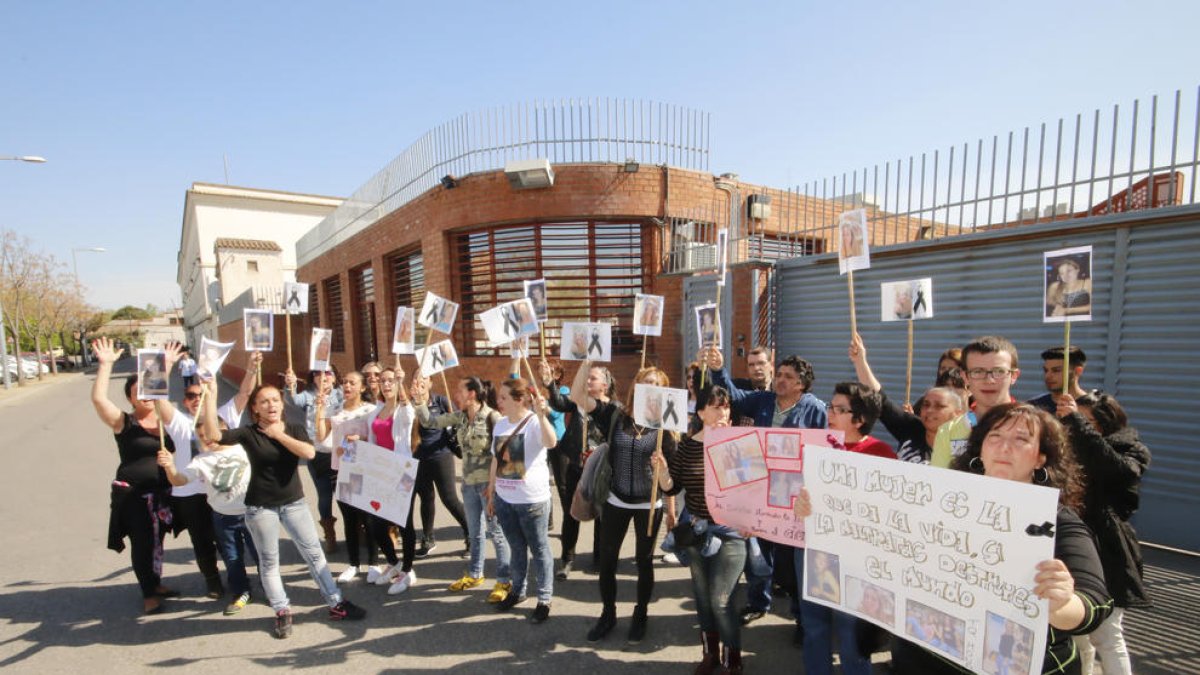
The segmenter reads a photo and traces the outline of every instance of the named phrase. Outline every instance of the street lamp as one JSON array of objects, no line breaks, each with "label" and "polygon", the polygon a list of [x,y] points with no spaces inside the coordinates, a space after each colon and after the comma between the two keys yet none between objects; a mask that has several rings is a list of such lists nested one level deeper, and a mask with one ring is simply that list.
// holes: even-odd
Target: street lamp
[{"label": "street lamp", "polygon": [[[2,306],[0,306],[0,372],[0,377],[6,390],[11,388],[11,379],[8,370],[7,338],[5,334]],[[43,163],[47,161],[44,157],[36,156],[0,156],[0,160],[7,160],[34,163]],[[14,360],[19,375],[20,364],[19,351],[19,344],[14,344],[16,354]]]},{"label": "street lamp", "polygon": [[[84,247],[71,249],[73,265],[73,269],[77,290],[80,286],[77,265],[77,252],[87,252],[102,253],[106,252],[106,248],[102,247]],[[87,355],[84,326],[80,324],[79,331],[80,356],[82,365],[87,366]]]}]

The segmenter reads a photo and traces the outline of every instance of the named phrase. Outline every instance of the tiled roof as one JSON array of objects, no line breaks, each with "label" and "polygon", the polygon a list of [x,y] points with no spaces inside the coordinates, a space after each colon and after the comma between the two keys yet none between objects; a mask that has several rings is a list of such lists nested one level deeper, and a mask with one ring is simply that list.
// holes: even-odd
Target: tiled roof
[{"label": "tiled roof", "polygon": [[215,240],[214,246],[214,250],[229,249],[261,251],[282,252],[282,249],[277,242],[266,240],[232,238],[219,238]]}]

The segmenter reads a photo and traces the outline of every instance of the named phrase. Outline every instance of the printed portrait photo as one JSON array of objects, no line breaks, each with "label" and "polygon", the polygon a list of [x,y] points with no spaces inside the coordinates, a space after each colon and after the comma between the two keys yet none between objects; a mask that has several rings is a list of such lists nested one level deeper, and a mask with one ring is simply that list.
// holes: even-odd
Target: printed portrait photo
[{"label": "printed portrait photo", "polygon": [[523,480],[526,471],[525,460],[525,444],[524,429],[521,434],[501,436],[494,439],[494,451],[497,461],[496,477],[504,479]]},{"label": "printed portrait photo", "polygon": [[145,349],[139,349],[137,353],[138,367],[137,397],[141,400],[167,399],[169,392],[169,374],[166,370],[166,359],[165,352],[161,350]]},{"label": "printed portrait photo", "polygon": [[806,549],[804,579],[809,596],[840,604],[841,600],[840,567],[840,557],[834,554],[816,550],[810,547]]},{"label": "printed portrait photo", "polygon": [[890,627],[895,627],[895,596],[893,592],[865,580],[848,575],[845,580],[846,600],[847,607],[884,625]]},{"label": "printed portrait photo", "polygon": [[244,309],[244,317],[245,339],[244,348],[248,351],[261,351],[268,352],[273,350],[273,315],[270,310],[262,310]]},{"label": "printed portrait photo", "polygon": [[906,603],[905,634],[916,641],[961,660],[963,656],[965,636],[965,621],[913,600],[909,599]]},{"label": "printed portrait photo", "polygon": [[800,490],[804,483],[802,473],[798,471],[769,470],[768,491],[768,506],[791,510],[794,498],[800,494]]},{"label": "printed portrait photo", "polygon": [[715,346],[720,347],[722,343],[722,333],[719,315],[715,304],[707,304],[695,308],[696,333],[698,342],[697,348],[702,349],[709,346]]},{"label": "printed portrait photo", "polygon": [[543,322],[547,320],[548,316],[548,307],[546,285],[546,279],[538,279],[540,280],[524,281],[524,295],[530,302],[538,322]]},{"label": "printed portrait photo", "polygon": [[672,431],[686,432],[687,424],[687,391],[683,389],[676,389],[636,383],[633,404],[635,422],[641,426]]},{"label": "printed portrait photo", "polygon": [[1086,321],[1091,320],[1092,310],[1092,246],[1086,246],[1048,252],[1044,253],[1044,322]]},{"label": "printed portrait photo", "polygon": [[329,369],[329,364],[332,340],[332,329],[313,328],[310,344],[310,356],[309,371],[324,371]]},{"label": "printed portrait photo", "polygon": [[606,362],[611,359],[611,324],[601,323],[564,322],[562,326],[562,342],[560,348],[560,359],[565,360],[572,360],[577,361],[586,359]]},{"label": "printed portrait photo", "polygon": [[706,450],[720,489],[725,490],[767,478],[768,472],[757,432],[752,432],[745,435],[708,448]]},{"label": "printed portrait photo", "polygon": [[986,617],[983,666],[983,672],[989,675],[1028,675],[1031,666],[1034,635],[1031,629],[988,611]]},{"label": "printed portrait photo", "polygon": [[866,211],[862,209],[857,209],[839,214],[838,227],[838,241],[839,271],[842,275],[853,270],[869,269],[870,265]]},{"label": "printed portrait photo", "polygon": [[886,322],[924,319],[933,317],[932,298],[932,279],[925,279],[885,282],[881,284],[881,320]]},{"label": "printed portrait photo", "polygon": [[392,354],[414,354],[415,346],[415,313],[412,307],[397,307],[393,337]]},{"label": "printed portrait photo", "polygon": [[362,495],[364,476],[360,473],[352,473],[349,478],[349,489],[351,494],[356,495]]},{"label": "printed portrait photo", "polygon": [[765,434],[766,438],[766,454],[769,459],[801,460],[802,443],[800,434],[767,431]]},{"label": "printed portrait photo", "polygon": [[446,334],[450,334],[459,308],[458,304],[446,299],[442,298],[431,292],[427,292],[418,320],[419,324],[438,332]]},{"label": "printed portrait photo", "polygon": [[655,295],[637,294],[635,298],[633,327],[632,332],[636,335],[661,336],[663,317],[662,313],[664,297]]},{"label": "printed portrait photo", "polygon": [[219,371],[224,361],[236,343],[221,343],[210,340],[206,337],[202,337],[197,356],[197,375],[201,381],[210,381]]}]

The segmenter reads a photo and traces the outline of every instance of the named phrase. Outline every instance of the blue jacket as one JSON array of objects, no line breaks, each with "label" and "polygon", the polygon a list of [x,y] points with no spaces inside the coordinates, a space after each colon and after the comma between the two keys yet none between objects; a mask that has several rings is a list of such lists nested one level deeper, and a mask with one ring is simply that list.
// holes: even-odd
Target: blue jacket
[{"label": "blue jacket", "polygon": [[[739,389],[730,380],[724,369],[709,371],[713,384],[726,388],[730,393],[733,410],[743,416],[753,418],[755,427],[771,427],[776,408],[777,396],[774,391],[754,391]],[[805,393],[787,414],[781,427],[823,429],[827,427],[826,404],[811,393]]]}]

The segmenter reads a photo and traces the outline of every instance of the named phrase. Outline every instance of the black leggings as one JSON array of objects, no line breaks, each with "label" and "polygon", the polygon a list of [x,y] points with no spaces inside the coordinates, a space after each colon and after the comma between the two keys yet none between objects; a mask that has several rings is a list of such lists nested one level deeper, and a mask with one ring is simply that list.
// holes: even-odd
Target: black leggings
[{"label": "black leggings", "polygon": [[[356,567],[361,564],[359,542],[359,524],[365,526],[367,533],[367,561],[374,561],[376,547],[382,551],[389,564],[395,565],[400,559],[387,529],[394,524],[338,500],[338,505],[342,515],[345,537],[350,565]],[[412,564],[415,557],[415,531],[413,525],[413,510],[410,503],[409,516],[406,525],[399,527],[402,543],[402,570],[407,572],[412,569]]]},{"label": "black leggings", "polygon": [[154,533],[152,520],[144,497],[139,495],[129,495],[120,505],[118,515],[122,529],[129,538],[131,563],[144,599],[154,597],[161,584],[160,574],[155,571],[155,561],[156,549],[160,551],[169,526],[160,525],[156,540]]},{"label": "black leggings", "polygon": [[433,537],[436,506],[434,499],[435,486],[443,504],[462,529],[464,539],[468,538],[465,510],[457,491],[454,455],[448,451],[443,451],[428,459],[419,460],[414,493],[420,498],[420,513],[424,537],[429,540]]},{"label": "black leggings", "polygon": [[184,526],[188,532],[198,567],[205,579],[210,590],[219,589],[221,584],[217,562],[217,556],[212,511],[208,504],[206,496],[201,494],[182,497],[170,497],[175,527]]},{"label": "black leggings", "polygon": [[572,517],[570,511],[572,500],[582,472],[582,468],[568,462],[561,452],[554,450],[550,450],[549,457],[562,510],[561,545],[562,553],[561,558],[563,562],[574,561],[580,526],[579,521]]},{"label": "black leggings", "polygon": [[635,559],[638,571],[637,592],[637,604],[644,608],[650,601],[654,584],[653,547],[658,535],[663,516],[662,509],[654,509],[653,531],[647,536],[647,528],[651,511],[644,509],[628,509],[605,503],[600,518],[595,522],[599,532],[599,587],[604,610],[611,611],[615,609],[616,599],[616,574],[620,550],[631,520],[634,526],[635,546]]},{"label": "black leggings", "polygon": [[349,565],[357,567],[361,564],[360,551],[360,527],[366,529],[368,535],[364,543],[367,551],[367,560],[371,561],[375,559],[376,547],[375,539],[370,532],[370,514],[338,500],[338,506],[341,513]]}]

